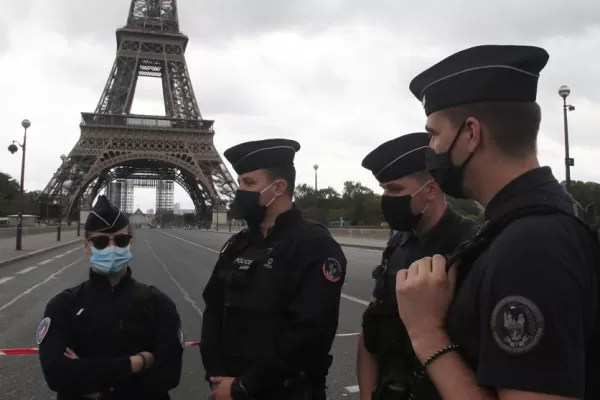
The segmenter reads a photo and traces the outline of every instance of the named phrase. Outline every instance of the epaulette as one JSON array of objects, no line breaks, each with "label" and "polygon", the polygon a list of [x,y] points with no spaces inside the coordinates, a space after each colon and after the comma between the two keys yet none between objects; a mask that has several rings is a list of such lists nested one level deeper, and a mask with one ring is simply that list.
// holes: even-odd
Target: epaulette
[{"label": "epaulette", "polygon": [[222,254],[232,245],[240,241],[240,239],[245,238],[248,232],[248,228],[245,228],[231,236],[225,243],[222,247],[220,251],[220,254]]}]

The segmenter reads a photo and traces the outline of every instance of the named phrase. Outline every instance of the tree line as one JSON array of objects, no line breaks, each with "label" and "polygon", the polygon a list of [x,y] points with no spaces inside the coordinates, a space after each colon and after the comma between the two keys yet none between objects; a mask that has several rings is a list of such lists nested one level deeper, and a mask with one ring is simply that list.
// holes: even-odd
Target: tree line
[{"label": "tree line", "polygon": [[[369,188],[356,181],[345,181],[341,193],[330,187],[322,188],[317,190],[312,186],[304,183],[296,186],[294,200],[296,204],[305,214],[309,218],[331,226],[366,226],[375,228],[386,227],[380,207],[381,196],[375,193]],[[19,182],[8,174],[0,172],[0,217],[17,214],[19,210],[20,200],[20,191]],[[571,181],[569,191],[578,202],[583,206],[593,203],[597,205],[595,209],[596,216],[600,218],[600,184],[595,182]],[[24,193],[24,213],[51,219],[56,218],[58,214],[57,206],[40,199],[41,191],[36,190]],[[448,201],[457,212],[478,221],[482,221],[482,210],[474,201],[448,198]],[[193,214],[188,214],[181,216],[169,213],[161,216],[162,224],[185,225],[195,225],[198,218]]]}]

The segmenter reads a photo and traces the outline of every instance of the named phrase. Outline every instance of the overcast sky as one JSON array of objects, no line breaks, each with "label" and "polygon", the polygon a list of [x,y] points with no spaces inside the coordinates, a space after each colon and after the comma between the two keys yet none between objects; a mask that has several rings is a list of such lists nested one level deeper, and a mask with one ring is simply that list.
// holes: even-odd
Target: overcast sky
[{"label": "overcast sky", "polygon": [[[592,114],[600,112],[600,0],[542,0],[514,1],[436,0],[409,2],[394,0],[179,0],[180,27],[191,39],[185,56],[203,117],[215,120],[215,144],[220,154],[229,147],[243,141],[277,137],[297,139],[303,147],[297,155],[298,182],[314,183],[313,163],[319,165],[319,187],[332,186],[340,191],[345,180],[358,180],[376,190],[376,180],[359,166],[363,157],[381,142],[423,128],[425,117],[420,103],[409,93],[408,84],[417,73],[459,49],[481,44],[523,44],[543,46],[550,54],[550,62],[541,74],[538,99],[544,113],[538,149],[542,163],[551,166],[558,179],[564,179],[564,147],[561,99],[556,90],[565,83],[573,89],[569,101],[577,107],[569,116],[571,155],[576,160],[571,179],[600,181],[600,169],[596,166],[600,151],[600,132]],[[21,0],[3,1],[0,25],[0,144],[4,150],[13,139],[22,140],[21,119],[30,118],[25,186],[27,190],[42,190],[58,167],[61,153],[68,154],[79,137],[80,111],[93,112],[104,86],[115,57],[115,30],[126,23],[129,0]],[[148,114],[164,114],[159,80],[140,79],[132,112]],[[20,156],[0,150],[0,170],[19,178]],[[152,192],[136,191],[135,204],[144,210],[155,207]],[[185,209],[193,206],[183,190],[176,188],[176,199]]]}]

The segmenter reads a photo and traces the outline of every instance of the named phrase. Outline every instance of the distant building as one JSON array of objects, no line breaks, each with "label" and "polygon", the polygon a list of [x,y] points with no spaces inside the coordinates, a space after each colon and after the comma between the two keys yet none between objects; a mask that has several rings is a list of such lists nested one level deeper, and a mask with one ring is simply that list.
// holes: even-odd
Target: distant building
[{"label": "distant building", "polygon": [[134,213],[129,216],[129,218],[130,224],[136,227],[140,227],[144,225],[150,224],[150,219],[138,208]]},{"label": "distant building", "polygon": [[146,213],[148,215],[153,215],[154,213],[154,209],[151,208],[147,210]]}]

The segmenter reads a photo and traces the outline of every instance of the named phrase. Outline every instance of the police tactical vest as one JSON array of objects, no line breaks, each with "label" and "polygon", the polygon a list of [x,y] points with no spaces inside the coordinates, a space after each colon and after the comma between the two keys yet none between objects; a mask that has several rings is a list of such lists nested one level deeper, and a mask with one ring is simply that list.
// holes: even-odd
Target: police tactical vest
[{"label": "police tactical vest", "polygon": [[247,230],[236,235],[223,247],[218,264],[218,277],[224,288],[223,345],[224,356],[235,365],[248,365],[263,357],[276,353],[276,344],[289,327],[291,317],[286,313],[291,300],[288,282],[288,265],[293,262],[290,258],[296,239],[315,223],[305,221],[304,223],[291,227],[267,248],[256,246],[249,243]]},{"label": "police tactical vest", "polygon": [[[416,374],[420,364],[414,353],[410,339],[398,313],[395,289],[395,278],[396,268],[389,268],[389,263],[394,253],[405,245],[409,246],[408,240],[417,240],[405,232],[397,232],[390,240],[382,255],[382,263],[373,269],[373,277],[375,281],[375,288],[373,292],[374,301],[369,305],[363,316],[363,337],[365,348],[376,357],[378,366],[377,389],[373,398],[378,400],[390,398],[397,399],[407,399],[415,391],[414,386]],[[457,218],[457,224],[453,228],[450,238],[441,236],[432,241],[429,248],[423,248],[423,256],[428,255],[433,250],[437,253],[444,254],[453,250],[470,234],[474,235],[472,221]],[[403,265],[407,269],[410,265]]]}]

